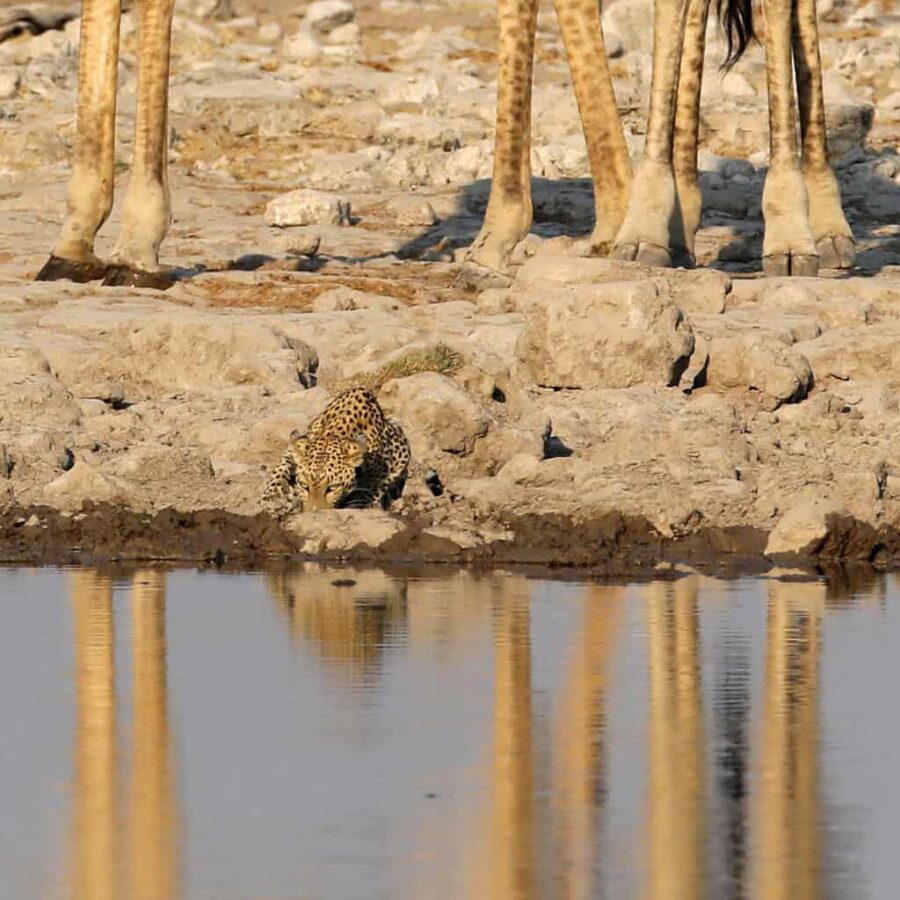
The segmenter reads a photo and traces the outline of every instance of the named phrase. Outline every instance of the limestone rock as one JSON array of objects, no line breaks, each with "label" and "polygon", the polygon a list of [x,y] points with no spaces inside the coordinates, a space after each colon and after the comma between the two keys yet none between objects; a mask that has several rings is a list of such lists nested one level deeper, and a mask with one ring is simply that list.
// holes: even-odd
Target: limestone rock
[{"label": "limestone rock", "polygon": [[808,358],[818,382],[825,384],[831,379],[847,380],[854,379],[878,381],[890,379],[896,381],[900,372],[900,322],[887,321],[878,323],[877,327],[859,325],[833,329],[816,340],[798,344],[796,348]]},{"label": "limestone rock", "polygon": [[813,383],[813,373],[808,360],[791,345],[792,337],[776,331],[744,324],[737,321],[718,322],[706,319],[697,322],[698,331],[706,338],[710,354],[706,378],[708,386],[720,389],[739,389],[762,392],[766,397],[766,403],[773,408],[783,403],[800,401],[806,396]]},{"label": "limestone rock", "polygon": [[299,543],[300,552],[313,555],[339,555],[353,551],[362,552],[373,550],[383,545],[403,529],[402,522],[388,513],[376,510],[323,510],[295,515],[285,523],[285,528]]},{"label": "limestone rock", "polygon": [[544,241],[539,243],[534,255],[518,272],[511,298],[513,303],[519,294],[540,290],[577,290],[583,287],[587,288],[599,282],[637,282],[652,281],[681,310],[691,315],[695,313],[713,314],[724,312],[732,287],[732,280],[722,272],[706,269],[666,271],[641,265],[637,263],[595,257],[585,258],[559,258],[556,254],[557,241]]},{"label": "limestone rock", "polygon": [[276,43],[281,40],[284,34],[284,30],[278,21],[270,21],[260,26],[257,32],[259,39],[266,43]]},{"label": "limestone rock", "polygon": [[308,27],[302,26],[295,34],[284,40],[281,47],[283,55],[302,62],[310,62],[316,60],[325,52],[320,40]]},{"label": "limestone rock", "polygon": [[428,201],[414,196],[403,196],[393,198],[386,204],[385,210],[396,224],[408,226],[433,226],[438,220],[434,208]]},{"label": "limestone rock", "polygon": [[15,335],[0,346],[0,424],[6,427],[28,425],[64,428],[77,425],[81,419],[81,411],[66,387],[51,373],[48,359],[38,348],[23,340],[15,340]]},{"label": "limestone rock", "polygon": [[388,311],[398,309],[403,305],[400,301],[392,297],[361,291],[342,286],[324,292],[316,297],[311,304],[314,312],[350,311],[361,309],[378,309]]},{"label": "limestone rock", "polygon": [[8,99],[15,96],[18,90],[20,82],[20,75],[15,67],[0,67],[0,100]]},{"label": "limestone rock", "polygon": [[43,489],[43,501],[57,509],[69,511],[79,511],[86,502],[105,502],[132,505],[135,498],[135,489],[123,480],[109,476],[85,461],[79,460],[73,467],[52,481]]},{"label": "limestone rock", "polygon": [[401,423],[410,441],[413,457],[424,464],[433,463],[445,453],[464,456],[473,452],[476,442],[488,433],[489,419],[482,407],[446,376],[427,372],[390,381],[381,389],[380,400],[386,413]]},{"label": "limestone rock", "polygon": [[516,303],[526,318],[526,329],[519,341],[518,352],[531,379],[539,385],[556,388],[631,387],[638,385],[663,386],[677,384],[693,352],[694,342],[690,325],[673,301],[652,282],[610,282],[552,290],[536,286],[519,295]]},{"label": "limestone rock", "polygon": [[799,501],[787,510],[769,536],[765,550],[766,556],[776,556],[782,554],[797,554],[803,556],[813,555],[822,545],[829,533],[827,517],[840,511],[839,507],[827,499],[811,497]]},{"label": "limestone rock", "polygon": [[355,8],[351,0],[316,0],[307,7],[304,18],[305,22],[312,31],[318,34],[325,35],[346,24],[352,22],[355,17]]},{"label": "limestone rock", "polygon": [[277,227],[296,226],[315,224],[343,224],[349,221],[351,205],[347,198],[333,193],[308,189],[299,189],[280,196],[272,200],[266,205],[265,220],[268,225]]},{"label": "limestone rock", "polygon": [[92,353],[54,351],[47,347],[56,375],[75,396],[112,401],[166,397],[185,392],[219,390],[244,385],[256,385],[263,390],[277,393],[301,390],[314,382],[319,356],[302,341],[255,321],[199,312],[173,312],[147,314],[112,327]]}]

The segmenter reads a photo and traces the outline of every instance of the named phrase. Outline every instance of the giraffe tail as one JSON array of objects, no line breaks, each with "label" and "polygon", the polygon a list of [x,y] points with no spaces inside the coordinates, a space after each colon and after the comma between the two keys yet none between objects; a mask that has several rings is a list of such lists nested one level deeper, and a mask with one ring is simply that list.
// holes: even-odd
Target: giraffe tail
[{"label": "giraffe tail", "polygon": [[717,0],[717,14],[725,35],[727,44],[727,53],[722,68],[727,71],[733,67],[743,54],[751,41],[756,39],[753,24],[753,0]]}]

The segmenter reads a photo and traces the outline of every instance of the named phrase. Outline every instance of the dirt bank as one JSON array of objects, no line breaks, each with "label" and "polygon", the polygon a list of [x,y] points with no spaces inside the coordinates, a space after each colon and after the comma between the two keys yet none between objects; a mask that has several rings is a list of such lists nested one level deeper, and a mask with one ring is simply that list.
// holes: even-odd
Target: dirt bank
[{"label": "dirt bank", "polygon": [[169,509],[146,515],[116,506],[88,504],[77,515],[64,514],[47,507],[27,509],[9,508],[0,515],[0,564],[82,564],[104,562],[165,562],[183,564],[268,567],[285,559],[380,565],[452,564],[480,567],[536,567],[540,570],[570,568],[595,576],[632,578],[661,573],[679,566],[725,575],[772,570],[833,573],[849,565],[876,571],[900,567],[900,532],[887,525],[877,529],[856,520],[838,516],[830,518],[827,538],[804,552],[765,557],[766,534],[751,528],[700,527],[684,536],[665,538],[644,519],[609,513],[578,522],[558,515],[513,517],[504,523],[505,534],[465,546],[435,529],[428,516],[385,517],[378,513],[333,513],[309,518],[288,532],[267,516],[244,516],[216,511],[179,512]]}]

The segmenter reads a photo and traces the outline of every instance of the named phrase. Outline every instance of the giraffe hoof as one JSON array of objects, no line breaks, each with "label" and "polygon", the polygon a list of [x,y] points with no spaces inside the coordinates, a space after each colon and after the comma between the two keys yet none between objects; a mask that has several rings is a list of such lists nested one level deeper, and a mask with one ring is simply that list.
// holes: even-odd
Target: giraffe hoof
[{"label": "giraffe hoof", "polygon": [[856,256],[855,243],[852,237],[839,235],[835,236],[827,236],[819,240],[816,247],[819,259],[820,268],[827,269],[849,269],[854,265]]},{"label": "giraffe hoof", "polygon": [[692,269],[696,269],[696,258],[694,254],[686,248],[673,248],[672,261],[673,268]]},{"label": "giraffe hoof", "polygon": [[153,272],[135,269],[125,266],[110,266],[102,282],[104,286],[123,286],[166,290],[174,284],[175,280],[172,276],[164,272]]},{"label": "giraffe hoof", "polygon": [[634,261],[646,266],[668,268],[671,264],[671,259],[668,249],[659,245],[647,242],[617,244],[610,255],[615,259],[626,261]]},{"label": "giraffe hoof", "polygon": [[817,255],[795,255],[786,252],[763,256],[763,270],[766,277],[785,277],[789,276],[814,277],[818,274],[819,259]]},{"label": "giraffe hoof", "polygon": [[52,254],[35,277],[35,281],[51,281],[66,280],[78,283],[85,283],[103,279],[108,271],[106,265],[95,259],[80,261],[69,260]]}]

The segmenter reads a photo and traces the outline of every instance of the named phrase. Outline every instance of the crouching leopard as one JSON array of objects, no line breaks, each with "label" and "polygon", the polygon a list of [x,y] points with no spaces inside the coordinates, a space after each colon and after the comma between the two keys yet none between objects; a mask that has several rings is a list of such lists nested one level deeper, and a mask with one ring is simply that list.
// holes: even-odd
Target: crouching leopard
[{"label": "crouching leopard", "polygon": [[366,388],[351,388],[334,397],[323,412],[313,420],[306,433],[292,432],[288,448],[263,493],[259,508],[279,518],[298,512],[329,508],[366,507],[378,503],[384,508],[401,494],[405,484],[410,457],[409,443],[400,425],[386,418],[373,393]]}]

